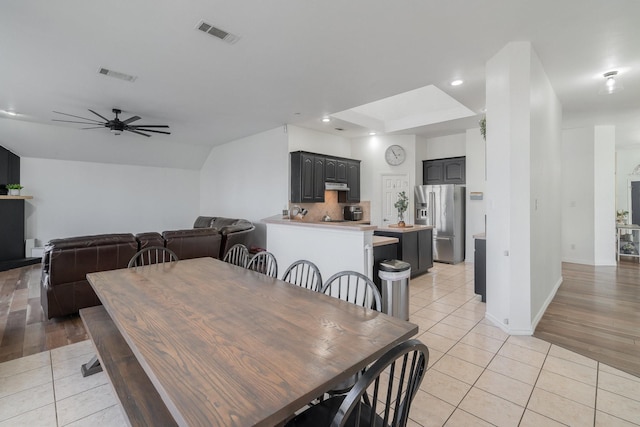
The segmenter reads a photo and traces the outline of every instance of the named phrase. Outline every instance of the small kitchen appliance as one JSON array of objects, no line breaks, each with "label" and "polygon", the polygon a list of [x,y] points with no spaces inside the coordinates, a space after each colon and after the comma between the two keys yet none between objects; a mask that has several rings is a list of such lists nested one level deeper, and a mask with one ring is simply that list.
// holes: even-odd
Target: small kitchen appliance
[{"label": "small kitchen appliance", "polygon": [[348,221],[359,221],[363,219],[363,214],[362,207],[358,205],[353,205],[349,206],[345,206],[344,209],[344,219]]}]

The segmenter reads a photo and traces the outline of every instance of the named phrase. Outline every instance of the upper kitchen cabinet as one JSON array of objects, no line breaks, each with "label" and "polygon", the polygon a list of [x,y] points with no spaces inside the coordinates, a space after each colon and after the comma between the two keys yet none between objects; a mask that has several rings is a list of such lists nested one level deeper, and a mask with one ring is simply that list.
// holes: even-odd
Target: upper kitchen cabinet
[{"label": "upper kitchen cabinet", "polygon": [[360,160],[346,160],[346,181],[349,191],[345,192],[338,192],[338,201],[341,203],[355,203],[360,202]]},{"label": "upper kitchen cabinet", "polygon": [[302,203],[324,202],[325,170],[325,156],[300,151],[290,153],[291,177],[291,202]]},{"label": "upper kitchen cabinet", "polygon": [[328,157],[325,160],[325,181],[328,182],[347,183],[347,167],[348,162],[344,159],[340,159]]},{"label": "upper kitchen cabinet", "polygon": [[465,184],[465,169],[466,165],[465,161],[465,157],[454,157],[456,158],[451,158],[432,160],[427,160],[423,161],[423,184],[427,185],[446,184]]}]

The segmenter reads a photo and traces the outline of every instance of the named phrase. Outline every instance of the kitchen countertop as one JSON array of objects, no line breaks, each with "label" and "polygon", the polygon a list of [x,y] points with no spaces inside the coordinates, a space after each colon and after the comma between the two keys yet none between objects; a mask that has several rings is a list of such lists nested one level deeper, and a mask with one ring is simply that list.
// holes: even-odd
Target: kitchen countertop
[{"label": "kitchen countertop", "polygon": [[397,244],[399,241],[399,239],[394,237],[376,236],[374,234],[373,239],[373,247],[386,246],[384,245]]},{"label": "kitchen countertop", "polygon": [[480,233],[472,236],[474,239],[485,240],[486,240],[486,233]]},{"label": "kitchen countertop", "polygon": [[312,227],[327,228],[354,231],[369,231],[378,229],[378,227],[370,224],[366,221],[352,221],[338,222],[308,221],[296,219],[283,219],[281,215],[274,215],[274,216],[262,219],[261,222],[268,224],[276,224],[297,226]]},{"label": "kitchen countertop", "polygon": [[399,233],[406,233],[415,232],[428,229],[433,229],[433,226],[425,225],[421,225],[415,224],[410,227],[391,227],[387,226],[377,227],[375,231],[381,231]]}]

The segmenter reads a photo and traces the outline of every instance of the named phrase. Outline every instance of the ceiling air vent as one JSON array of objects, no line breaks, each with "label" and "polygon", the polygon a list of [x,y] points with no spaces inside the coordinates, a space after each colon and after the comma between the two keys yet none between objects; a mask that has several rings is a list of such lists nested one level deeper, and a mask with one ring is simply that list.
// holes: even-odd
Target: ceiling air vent
[{"label": "ceiling air vent", "polygon": [[104,68],[100,68],[98,72],[101,74],[111,77],[131,82],[134,82],[137,78],[137,76],[134,76],[115,71]]},{"label": "ceiling air vent", "polygon": [[196,28],[201,31],[213,36],[230,44],[234,44],[239,40],[239,36],[234,35],[216,27],[203,21],[200,21]]}]

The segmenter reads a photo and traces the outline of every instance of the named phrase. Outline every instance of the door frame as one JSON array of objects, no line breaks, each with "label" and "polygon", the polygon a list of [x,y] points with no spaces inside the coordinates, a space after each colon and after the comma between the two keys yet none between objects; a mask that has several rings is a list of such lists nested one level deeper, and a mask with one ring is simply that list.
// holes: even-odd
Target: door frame
[{"label": "door frame", "polygon": [[632,192],[632,182],[640,182],[640,175],[629,175],[627,182],[627,209],[629,213],[628,216],[628,224],[632,224],[633,213]]}]

